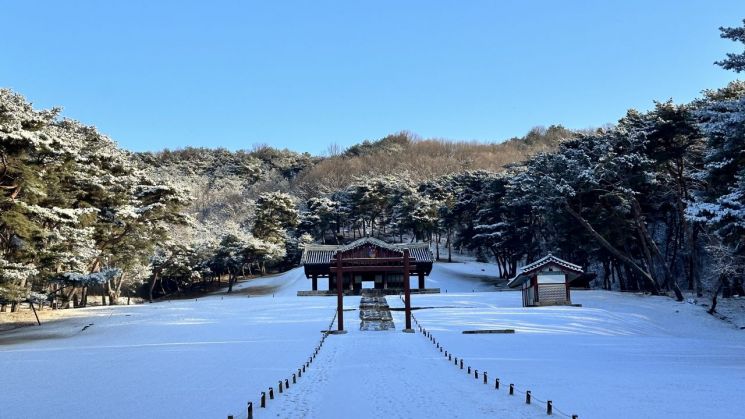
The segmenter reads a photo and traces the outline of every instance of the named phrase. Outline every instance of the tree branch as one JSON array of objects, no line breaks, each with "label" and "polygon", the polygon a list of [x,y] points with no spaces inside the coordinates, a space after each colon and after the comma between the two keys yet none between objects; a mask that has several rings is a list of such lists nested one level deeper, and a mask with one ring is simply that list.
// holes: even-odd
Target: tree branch
[{"label": "tree branch", "polygon": [[632,259],[617,249],[611,244],[599,233],[578,213],[571,208],[569,204],[565,202],[564,206],[568,213],[574,217],[603,247],[616,257],[641,275],[647,285],[648,289],[655,295],[659,295],[659,287],[650,274],[637,265]]}]

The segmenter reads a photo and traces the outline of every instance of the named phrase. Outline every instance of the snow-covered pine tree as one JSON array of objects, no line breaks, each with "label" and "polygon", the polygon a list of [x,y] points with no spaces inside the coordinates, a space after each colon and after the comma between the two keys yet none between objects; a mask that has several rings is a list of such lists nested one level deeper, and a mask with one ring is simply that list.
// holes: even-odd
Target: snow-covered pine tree
[{"label": "snow-covered pine tree", "polygon": [[[725,69],[734,71],[739,73],[740,72],[745,71],[745,50],[741,53],[728,53],[726,58],[715,63]],[[720,35],[722,38],[745,44],[745,18],[743,21],[743,26],[739,27],[720,27],[721,34]]]}]

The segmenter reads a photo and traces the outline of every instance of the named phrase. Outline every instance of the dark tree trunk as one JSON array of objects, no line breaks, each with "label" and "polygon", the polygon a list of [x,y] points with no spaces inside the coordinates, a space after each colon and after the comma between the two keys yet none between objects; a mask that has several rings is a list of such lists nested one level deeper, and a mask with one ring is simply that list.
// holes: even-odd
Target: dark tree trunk
[{"label": "dark tree trunk", "polygon": [[234,274],[232,270],[228,269],[228,288],[227,292],[228,294],[232,292],[232,288],[235,281],[235,279],[236,275]]},{"label": "dark tree trunk", "polygon": [[650,292],[654,295],[659,295],[659,288],[653,277],[636,264],[630,257],[617,249],[612,245],[590,225],[588,221],[584,219],[581,215],[572,209],[569,205],[565,203],[565,209],[608,251],[635,271],[639,273],[645,282]]},{"label": "dark tree trunk", "polygon": [[154,271],[153,275],[149,288],[148,294],[149,298],[149,302],[152,303],[153,301],[153,294],[156,283],[158,279],[158,273]]},{"label": "dark tree trunk", "polygon": [[718,285],[712,297],[711,307],[710,308],[707,312],[712,315],[716,313],[717,297],[719,293],[723,290],[725,281],[725,276],[724,274],[720,274],[719,278]]},{"label": "dark tree trunk", "polygon": [[448,255],[448,262],[451,263],[452,261],[452,228],[448,227],[447,245]]},{"label": "dark tree trunk", "polygon": [[611,276],[610,267],[610,261],[606,259],[603,262],[604,277],[603,280],[603,289],[608,290],[610,290],[610,274]]},{"label": "dark tree trunk", "polygon": [[667,289],[672,289],[675,294],[677,302],[684,300],[683,295],[666,262],[656,243],[649,232],[641,215],[641,207],[637,200],[633,199],[633,204],[635,219],[639,232],[643,250],[648,261],[650,273],[653,265],[651,252],[657,257],[664,271],[665,277],[664,287]]},{"label": "dark tree trunk", "polygon": [[73,286],[70,286],[70,290],[68,294],[65,297],[65,303],[64,308],[70,308],[71,304],[72,301],[74,303],[73,306],[74,308],[76,305],[73,300],[73,297],[75,297],[76,288],[73,284]]}]

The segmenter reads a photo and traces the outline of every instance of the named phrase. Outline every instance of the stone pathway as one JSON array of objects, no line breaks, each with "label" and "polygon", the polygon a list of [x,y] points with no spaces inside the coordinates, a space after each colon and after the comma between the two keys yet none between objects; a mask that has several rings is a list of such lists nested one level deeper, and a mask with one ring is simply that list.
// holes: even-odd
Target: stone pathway
[{"label": "stone pathway", "polygon": [[[325,419],[340,418],[373,419],[381,418],[400,419],[425,418],[502,419],[535,419],[547,417],[538,405],[526,406],[523,398],[507,395],[507,391],[495,391],[492,385],[485,385],[452,365],[428,340],[418,333],[407,333],[391,330],[387,333],[371,333],[351,327],[347,334],[331,335],[314,363],[299,383],[270,402],[267,409],[259,409],[255,417]],[[401,313],[392,313],[396,322],[403,321]],[[371,320],[368,325],[381,324]]]},{"label": "stone pathway", "polygon": [[360,330],[365,331],[378,331],[391,330],[395,329],[389,306],[383,293],[378,290],[372,289],[363,289],[359,309],[361,322],[360,325]]}]

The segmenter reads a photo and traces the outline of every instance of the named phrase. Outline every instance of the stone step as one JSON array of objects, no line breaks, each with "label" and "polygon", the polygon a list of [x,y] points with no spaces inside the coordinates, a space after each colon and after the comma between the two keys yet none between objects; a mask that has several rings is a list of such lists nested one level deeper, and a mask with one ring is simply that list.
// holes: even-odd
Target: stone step
[{"label": "stone step", "polygon": [[360,330],[365,331],[378,331],[391,330],[395,329],[390,309],[382,291],[383,290],[363,289],[359,308],[361,321],[360,326]]}]

